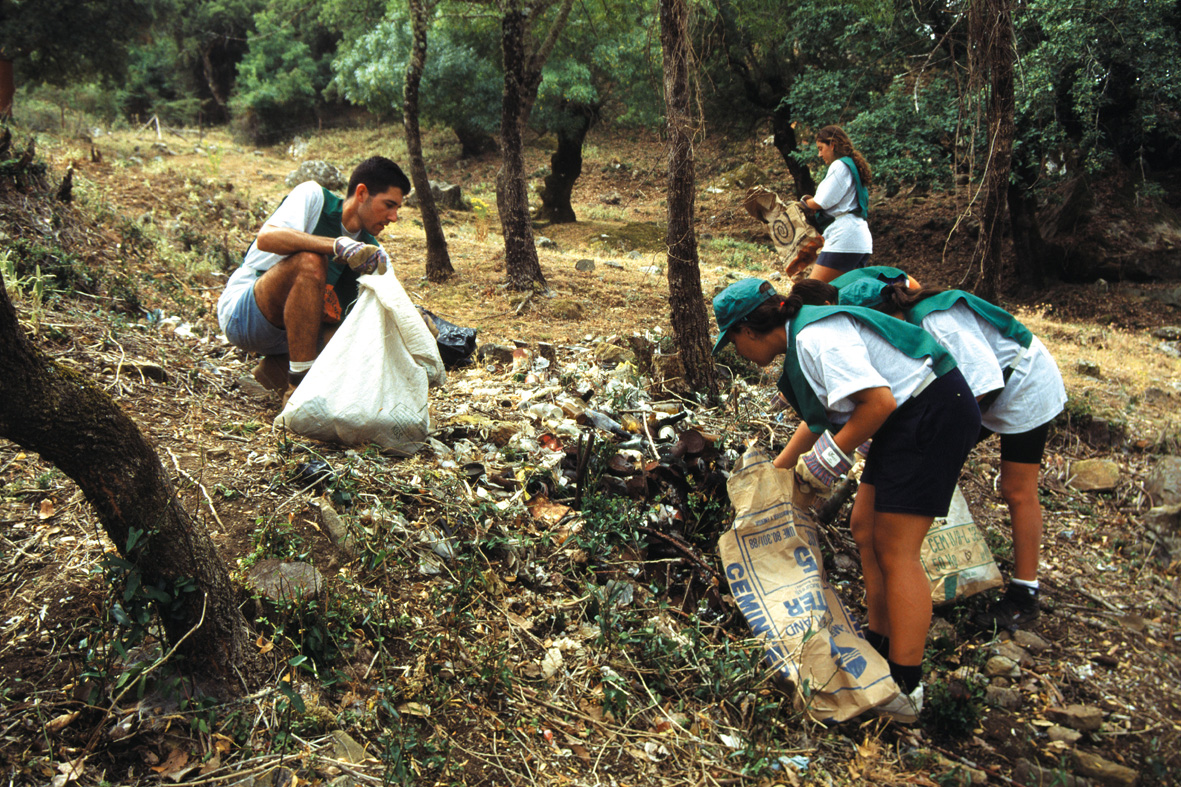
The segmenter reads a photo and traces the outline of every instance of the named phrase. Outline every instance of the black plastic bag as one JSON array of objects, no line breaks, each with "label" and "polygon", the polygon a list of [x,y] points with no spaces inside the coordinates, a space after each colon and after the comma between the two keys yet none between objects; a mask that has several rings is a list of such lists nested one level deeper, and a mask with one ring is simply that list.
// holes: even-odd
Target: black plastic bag
[{"label": "black plastic bag", "polygon": [[445,368],[450,369],[470,363],[477,346],[477,333],[475,329],[460,327],[436,315],[420,306],[419,309],[436,335],[438,349]]}]

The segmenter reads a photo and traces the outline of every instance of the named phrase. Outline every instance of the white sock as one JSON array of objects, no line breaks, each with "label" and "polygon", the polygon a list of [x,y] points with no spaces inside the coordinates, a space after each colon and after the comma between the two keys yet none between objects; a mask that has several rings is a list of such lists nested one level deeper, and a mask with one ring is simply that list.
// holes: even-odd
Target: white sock
[{"label": "white sock", "polygon": [[314,360],[312,361],[299,362],[293,361],[289,361],[289,373],[296,374],[306,373],[314,364]]},{"label": "white sock", "polygon": [[1039,584],[1038,580],[1029,581],[1016,578],[1012,578],[1010,581],[1010,585],[1015,585],[1026,588],[1035,593],[1039,590]]}]

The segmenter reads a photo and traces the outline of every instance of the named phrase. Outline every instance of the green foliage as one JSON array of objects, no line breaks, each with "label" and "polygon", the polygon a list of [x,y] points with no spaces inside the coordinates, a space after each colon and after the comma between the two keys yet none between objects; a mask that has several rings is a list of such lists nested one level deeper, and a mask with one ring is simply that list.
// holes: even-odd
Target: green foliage
[{"label": "green foliage", "polygon": [[983,685],[973,680],[961,680],[953,679],[949,681],[939,680],[932,683],[926,693],[924,712],[928,719],[929,729],[938,731],[941,736],[948,738],[960,738],[970,735],[979,723],[985,691]]},{"label": "green foliage", "polygon": [[247,54],[238,65],[237,91],[230,104],[235,116],[234,125],[238,132],[255,144],[271,144],[289,135],[292,131],[314,125],[321,93],[330,81],[330,58],[326,56],[317,57],[310,45],[299,37],[299,30],[293,35],[288,23],[272,11],[255,15],[256,30],[249,35]]},{"label": "green foliage", "polygon": [[162,123],[180,125],[193,124],[198,119],[201,103],[192,80],[185,79],[185,72],[176,66],[183,61],[182,49],[176,38],[171,36],[161,36],[132,47],[129,60],[128,72],[117,93],[122,112],[129,118],[149,118],[155,114]]}]

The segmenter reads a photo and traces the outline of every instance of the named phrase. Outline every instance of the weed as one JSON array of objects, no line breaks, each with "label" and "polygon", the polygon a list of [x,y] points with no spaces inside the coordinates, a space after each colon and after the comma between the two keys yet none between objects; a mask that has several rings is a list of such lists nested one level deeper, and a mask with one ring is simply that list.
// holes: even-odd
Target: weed
[{"label": "weed", "polygon": [[971,734],[979,723],[985,688],[973,679],[953,679],[947,681],[939,680],[932,683],[926,695],[925,712],[930,719],[929,728],[948,738],[961,738]]},{"label": "weed", "polygon": [[757,272],[769,270],[765,261],[767,257],[767,250],[761,245],[722,236],[702,240],[701,256],[703,260],[709,259],[732,268],[739,268],[744,270]]}]

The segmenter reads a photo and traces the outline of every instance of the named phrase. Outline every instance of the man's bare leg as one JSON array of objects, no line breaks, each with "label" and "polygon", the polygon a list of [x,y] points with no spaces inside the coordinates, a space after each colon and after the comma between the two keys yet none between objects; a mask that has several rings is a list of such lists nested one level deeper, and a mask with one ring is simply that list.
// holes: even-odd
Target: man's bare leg
[{"label": "man's bare leg", "polygon": [[254,295],[260,310],[265,318],[274,325],[285,330],[287,334],[290,362],[311,362],[316,358],[322,321],[324,295],[326,284],[327,261],[322,255],[308,252],[301,252],[286,258],[265,272],[254,285]]}]

